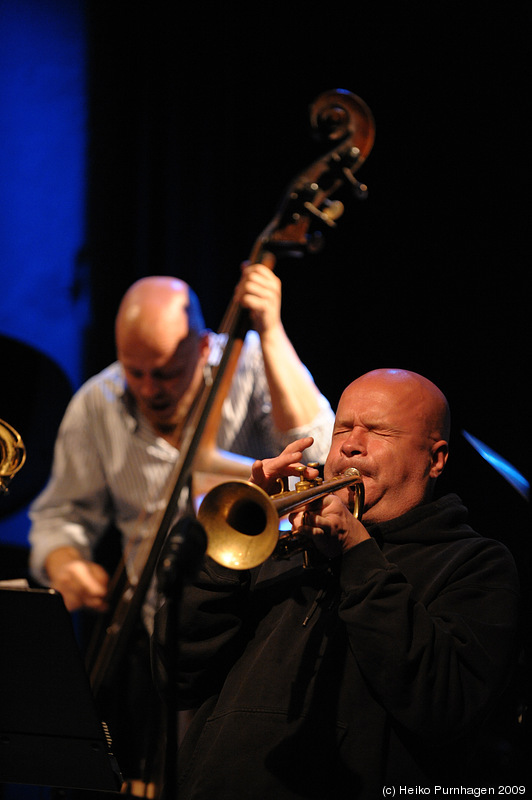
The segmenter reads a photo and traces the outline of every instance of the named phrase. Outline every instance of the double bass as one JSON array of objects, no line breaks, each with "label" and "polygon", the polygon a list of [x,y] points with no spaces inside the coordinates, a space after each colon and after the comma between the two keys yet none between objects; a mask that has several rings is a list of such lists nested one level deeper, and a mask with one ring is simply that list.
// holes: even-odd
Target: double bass
[{"label": "double bass", "polygon": [[[201,388],[193,404],[182,434],[178,458],[169,481],[163,512],[153,521],[148,553],[138,571],[127,570],[123,558],[111,582],[109,614],[101,626],[97,627],[87,654],[87,668],[93,693],[97,702],[112,688],[139,621],[143,603],[154,578],[160,557],[177,514],[179,500],[195,469],[211,469],[216,459],[216,435],[223,402],[228,392],[249,324],[247,312],[234,299],[226,311],[219,330],[224,335],[225,345],[219,361],[213,368],[210,381]],[[375,135],[375,124],[371,111],[362,99],[346,90],[336,89],[321,93],[310,106],[310,124],[316,135],[333,143],[333,148],[297,175],[288,186],[274,216],[257,238],[249,255],[249,263],[262,263],[273,269],[278,259],[287,256],[296,257],[315,252],[321,247],[326,233],[334,229],[344,210],[342,195],[361,198],[366,195],[367,187],[356,179],[355,173],[364,162],[372,149]]]}]

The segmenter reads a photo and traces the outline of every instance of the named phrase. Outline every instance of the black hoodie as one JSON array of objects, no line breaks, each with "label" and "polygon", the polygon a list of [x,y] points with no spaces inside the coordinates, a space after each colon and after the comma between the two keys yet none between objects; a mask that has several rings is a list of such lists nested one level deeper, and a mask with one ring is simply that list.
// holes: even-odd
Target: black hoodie
[{"label": "black hoodie", "polygon": [[[372,538],[319,568],[304,570],[298,562],[267,562],[255,570],[237,573],[208,560],[194,584],[184,592],[181,620],[179,695],[182,708],[200,706],[179,754],[179,800],[258,800],[308,798],[373,798],[382,796],[386,787],[456,785],[464,775],[467,744],[482,722],[508,677],[514,656],[518,618],[518,578],[513,560],[503,544],[479,536],[467,524],[467,511],[457,496],[449,495],[381,525],[367,526]],[[164,608],[156,624],[155,647],[159,657],[159,675],[164,685]]]}]

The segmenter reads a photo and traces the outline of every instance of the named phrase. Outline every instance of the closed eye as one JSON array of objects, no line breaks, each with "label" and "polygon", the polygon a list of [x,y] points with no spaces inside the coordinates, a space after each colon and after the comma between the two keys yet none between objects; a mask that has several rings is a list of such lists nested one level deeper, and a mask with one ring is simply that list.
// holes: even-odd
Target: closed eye
[{"label": "closed eye", "polygon": [[338,428],[334,430],[333,431],[333,438],[336,437],[348,437],[352,434],[353,430],[353,429],[349,427],[344,427],[346,428]]},{"label": "closed eye", "polygon": [[[398,435],[399,431],[389,428],[380,428],[376,426],[368,425],[356,426],[362,428],[365,433],[373,434],[373,435],[381,437],[390,437]],[[349,435],[353,432],[354,428],[346,427],[342,427],[334,430],[333,432],[333,436]]]}]

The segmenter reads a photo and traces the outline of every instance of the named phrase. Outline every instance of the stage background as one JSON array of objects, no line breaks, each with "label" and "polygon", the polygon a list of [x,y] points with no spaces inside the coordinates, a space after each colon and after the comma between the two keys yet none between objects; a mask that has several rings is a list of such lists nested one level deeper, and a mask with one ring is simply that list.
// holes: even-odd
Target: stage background
[{"label": "stage background", "polygon": [[272,216],[289,180],[325,150],[310,135],[308,107],[320,92],[340,86],[361,96],[375,115],[377,135],[373,151],[357,176],[369,186],[367,201],[351,203],[320,254],[278,264],[284,292],[283,319],[293,343],[334,407],[344,386],[358,374],[378,366],[399,366],[425,373],[447,393],[453,410],[452,454],[446,481],[470,503],[473,525],[510,545],[529,587],[530,539],[528,503],[463,440],[462,429],[478,437],[530,478],[529,302],[531,4],[517,1],[489,9],[482,3],[340,3],[312,8],[308,2],[195,4],[66,0],[0,0],[0,154],[2,219],[0,229],[0,325],[4,370],[0,416],[18,429],[27,445],[28,459],[1,505],[2,576],[25,571],[28,503],[46,481],[56,429],[71,392],[114,358],[113,319],[121,294],[135,279],[148,274],[175,274],[190,282],[198,292],[208,325],[216,330],[255,238]]}]

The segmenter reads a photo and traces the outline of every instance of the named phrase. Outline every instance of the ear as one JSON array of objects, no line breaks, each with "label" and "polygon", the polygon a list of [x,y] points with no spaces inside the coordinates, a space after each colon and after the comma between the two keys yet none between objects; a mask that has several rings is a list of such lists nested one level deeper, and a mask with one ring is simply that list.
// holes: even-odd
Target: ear
[{"label": "ear", "polygon": [[438,478],[443,471],[447,462],[449,449],[448,444],[445,440],[440,440],[435,442],[431,450],[431,468],[429,474],[430,478]]}]

